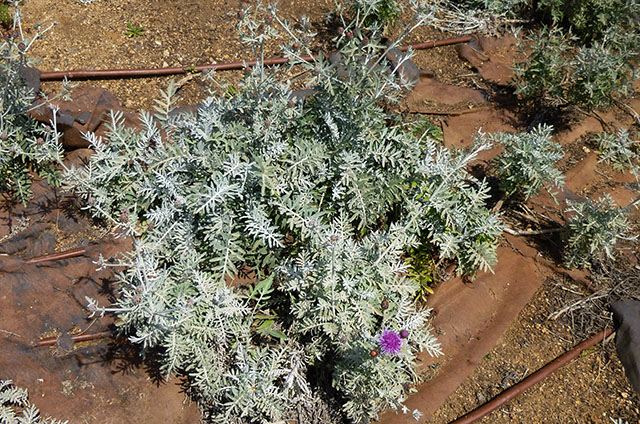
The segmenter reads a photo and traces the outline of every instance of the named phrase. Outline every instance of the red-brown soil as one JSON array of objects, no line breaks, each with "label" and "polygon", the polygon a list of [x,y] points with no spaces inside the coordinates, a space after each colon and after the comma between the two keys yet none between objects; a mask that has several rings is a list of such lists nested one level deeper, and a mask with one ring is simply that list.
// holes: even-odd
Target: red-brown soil
[{"label": "red-brown soil", "polygon": [[[0,298],[0,378],[13,378],[18,385],[28,388],[34,401],[45,414],[75,422],[197,422],[198,412],[194,405],[184,405],[182,389],[176,381],[157,381],[152,363],[139,361],[128,349],[100,341],[69,347],[64,336],[55,348],[31,348],[31,343],[41,337],[82,331],[95,332],[108,327],[109,319],[90,321],[82,305],[86,294],[108,304],[116,293],[110,292],[109,273],[94,273],[96,256],[101,252],[106,256],[127,247],[79,213],[72,205],[40,184],[33,202],[25,208],[3,208],[0,212],[0,247],[7,256],[0,256],[0,282],[8,288]],[[578,343],[565,323],[547,319],[559,294],[553,282],[569,278],[557,264],[559,246],[552,239],[507,237],[502,242],[495,274],[486,273],[470,283],[455,278],[442,284],[428,303],[436,312],[433,324],[445,349],[442,358],[425,358],[423,369],[431,378],[406,403],[426,413],[421,422],[447,423],[486,401]],[[192,2],[108,0],[85,6],[73,1],[24,0],[24,27],[29,33],[36,23],[60,22],[44,39],[34,45],[32,52],[44,70],[192,65],[249,58],[249,52],[238,42],[233,26],[240,1]],[[488,39],[483,45],[486,54],[461,60],[454,46],[417,52],[416,65],[433,70],[438,80],[424,79],[403,107],[412,112],[429,113],[442,124],[446,146],[469,147],[476,131],[523,131],[527,125],[512,104],[497,104],[493,89],[506,81],[504,71],[516,59],[512,41],[502,45]],[[631,390],[613,349],[597,347],[518,399],[482,420],[486,423],[532,423],[609,422],[609,416],[638,422],[640,397]],[[530,209],[562,223],[565,197],[610,193],[623,205],[632,195],[623,186],[628,178],[599,163],[588,142],[589,133],[603,131],[598,119],[577,117],[554,138],[568,151],[561,166],[566,173],[568,194],[561,195],[559,205],[544,193],[528,202]],[[167,86],[168,78],[80,82],[110,89],[122,105],[132,110],[152,108],[157,91]],[[332,10],[332,2],[280,2],[280,10],[291,19],[306,13],[317,28],[323,28],[325,15]],[[43,265],[26,265],[21,259],[85,244],[90,247],[84,257]],[[181,105],[198,103],[205,96],[205,84],[194,78],[183,87]],[[430,29],[419,29],[408,42],[425,41],[452,36]],[[626,114],[614,110],[601,116],[628,128],[632,122]],[[144,25],[144,36],[128,38],[124,34],[127,22]],[[386,423],[414,422],[405,417],[387,414],[381,420]],[[53,93],[59,89],[59,83],[46,83],[43,90]],[[505,213],[505,217],[512,226],[527,225]],[[241,73],[231,72],[223,76],[236,82]],[[484,152],[480,160],[489,160],[497,151]],[[638,112],[640,101],[634,98],[629,104]],[[279,53],[274,44],[267,55]]]}]

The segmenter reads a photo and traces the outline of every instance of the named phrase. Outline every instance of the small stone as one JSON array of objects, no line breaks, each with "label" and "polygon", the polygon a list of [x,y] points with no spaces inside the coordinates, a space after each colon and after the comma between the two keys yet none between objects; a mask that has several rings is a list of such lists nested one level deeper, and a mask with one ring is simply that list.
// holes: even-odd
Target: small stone
[{"label": "small stone", "polygon": [[163,52],[163,56],[165,57],[169,57],[170,55],[170,54],[169,50],[164,50]]},{"label": "small stone", "polygon": [[162,44],[161,41],[157,40],[155,40],[154,43],[159,46],[163,45]]}]

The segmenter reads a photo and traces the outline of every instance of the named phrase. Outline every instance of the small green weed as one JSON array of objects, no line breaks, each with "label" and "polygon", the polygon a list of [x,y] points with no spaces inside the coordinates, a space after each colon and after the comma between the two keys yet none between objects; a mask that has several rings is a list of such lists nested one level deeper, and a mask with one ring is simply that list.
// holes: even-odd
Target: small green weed
[{"label": "small green weed", "polygon": [[427,248],[423,245],[413,249],[409,252],[409,256],[406,261],[409,268],[407,276],[419,283],[419,288],[416,294],[416,300],[420,302],[426,302],[429,295],[434,293],[433,288],[435,281],[436,264],[433,257],[433,253],[430,248]]},{"label": "small green weed", "polygon": [[129,22],[127,24],[127,29],[124,33],[127,37],[131,37],[130,38],[143,36],[144,29],[143,25],[133,24]]},{"label": "small green weed", "polygon": [[370,15],[367,16],[364,21],[365,26],[369,27],[376,23],[378,24],[387,31],[388,31],[390,27],[394,26],[398,19],[402,11],[401,4],[395,0],[383,0],[376,2],[376,6]]},{"label": "small green weed", "polygon": [[441,142],[443,141],[443,133],[441,128],[437,124],[422,116],[418,116],[414,121],[410,123],[410,131],[414,136],[419,138],[424,137],[428,137],[436,141]]},{"label": "small green weed", "polygon": [[12,24],[13,22],[12,13],[10,12],[8,4],[5,2],[0,2],[0,26],[1,26],[8,29]]}]

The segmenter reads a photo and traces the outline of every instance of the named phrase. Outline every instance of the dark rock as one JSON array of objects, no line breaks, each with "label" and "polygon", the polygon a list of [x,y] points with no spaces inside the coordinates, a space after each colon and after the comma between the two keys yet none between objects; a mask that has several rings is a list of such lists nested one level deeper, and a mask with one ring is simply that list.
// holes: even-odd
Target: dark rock
[{"label": "dark rock", "polygon": [[484,37],[474,38],[468,43],[455,45],[455,47],[460,58],[465,60],[471,64],[480,74],[484,80],[497,85],[504,86],[508,85],[514,76],[513,69],[518,59],[518,54],[516,45],[517,41],[515,37],[511,35],[506,35],[501,37]]},{"label": "dark rock", "polygon": [[292,92],[290,98],[300,101],[304,101],[307,97],[312,96],[315,92],[315,90],[311,89],[300,89]]},{"label": "dark rock", "polygon": [[633,300],[617,301],[611,305],[616,333],[616,337],[615,341],[617,354],[624,368],[626,375],[636,392],[640,393],[640,301]]},{"label": "dark rock", "polygon": [[35,94],[39,93],[40,89],[40,77],[41,73],[38,69],[27,66],[20,66],[19,71],[23,80],[26,86]]},{"label": "dark rock", "polygon": [[169,116],[172,117],[179,115],[188,113],[192,114],[196,114],[198,110],[201,106],[201,104],[196,104],[194,105],[188,105],[172,109],[169,113]]},{"label": "dark rock", "polygon": [[[403,83],[408,83],[412,87],[414,86],[420,81],[421,71],[410,59],[405,61],[398,67],[397,72]],[[390,63],[392,70],[396,68],[401,60],[406,54],[397,48],[392,48],[387,52],[386,56]]]},{"label": "dark rock", "polygon": [[81,113],[75,118],[77,122],[78,122],[82,125],[84,125],[87,123],[91,116],[91,113],[88,111],[86,111]]},{"label": "dark rock", "polygon": [[[103,136],[107,132],[103,123],[111,111],[121,111],[126,112],[113,95],[107,90],[96,87],[79,87],[71,93],[72,100],[67,102],[62,101],[51,102],[59,107],[56,117],[57,129],[63,133],[62,142],[65,147],[69,148],[88,147],[90,143],[84,138],[83,133],[94,132],[99,136]],[[43,106],[29,113],[38,121],[48,124],[52,119],[52,112],[48,106]],[[125,113],[125,118],[136,127],[138,123],[137,120],[132,119],[132,114]]]}]

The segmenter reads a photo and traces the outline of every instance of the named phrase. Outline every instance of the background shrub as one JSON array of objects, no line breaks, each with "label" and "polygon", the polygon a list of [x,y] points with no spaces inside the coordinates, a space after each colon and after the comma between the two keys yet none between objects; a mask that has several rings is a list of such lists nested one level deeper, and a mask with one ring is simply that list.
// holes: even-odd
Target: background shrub
[{"label": "background shrub", "polygon": [[576,106],[587,112],[616,103],[632,93],[631,81],[639,75],[634,63],[640,44],[640,33],[635,25],[631,28],[611,27],[601,37],[589,46],[580,45],[577,38],[570,32],[564,32],[560,27],[544,28],[538,33],[529,38],[530,43],[527,48],[521,47],[528,60],[516,64],[512,83],[516,89],[515,93],[539,106],[553,105],[566,107]]},{"label": "background shrub", "polygon": [[558,104],[566,102],[566,88],[569,83],[567,73],[570,65],[573,37],[556,27],[552,28],[543,27],[538,35],[532,36],[528,39],[531,43],[526,62],[517,63],[514,69],[514,78],[512,83],[516,88],[515,93],[521,95],[526,99],[532,99],[540,103],[546,102]]},{"label": "background shrub", "polygon": [[635,240],[637,237],[627,234],[631,227],[628,218],[628,209],[619,208],[610,196],[606,195],[594,202],[590,200],[576,203],[570,202],[567,212],[571,214],[564,236],[565,242],[565,250],[564,259],[566,267],[585,268],[590,268],[605,258],[613,259],[616,245],[621,240]]},{"label": "background shrub", "polygon": [[637,25],[637,19],[640,12],[640,3],[636,0],[613,0],[609,1],[591,0],[539,0],[536,6],[546,23],[562,26],[565,30],[569,30],[576,34],[581,41],[588,45],[597,41],[601,41],[612,28],[620,28],[627,30]]},{"label": "background shrub", "polygon": [[7,198],[25,204],[31,195],[32,173],[38,174],[54,186],[59,184],[59,173],[55,166],[56,161],[60,158],[62,151],[55,132],[31,118],[27,113],[33,107],[36,94],[26,86],[20,71],[27,65],[26,52],[29,40],[20,40],[13,35],[4,38],[0,47],[0,193]]},{"label": "background shrub", "polygon": [[628,130],[624,129],[621,129],[615,134],[604,132],[597,134],[594,138],[600,152],[599,161],[612,164],[613,168],[620,172],[630,171],[637,179],[640,174],[640,141],[633,140]]},{"label": "background shrub", "polygon": [[[547,125],[540,125],[530,131],[523,133],[499,133],[488,136],[490,140],[498,142],[504,147],[504,151],[495,158],[492,163],[494,171],[500,182],[500,187],[507,197],[522,195],[527,199],[538,194],[543,187],[553,196],[555,189],[560,189],[564,184],[564,175],[555,167],[557,163],[563,156],[562,147],[550,139],[554,127]],[[482,133],[479,138],[487,138]]]}]

